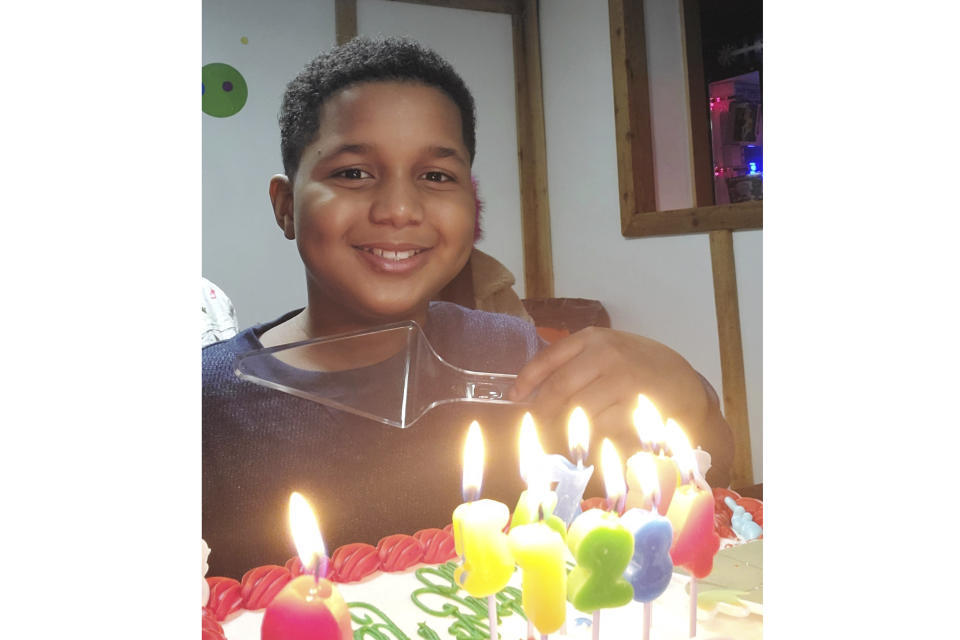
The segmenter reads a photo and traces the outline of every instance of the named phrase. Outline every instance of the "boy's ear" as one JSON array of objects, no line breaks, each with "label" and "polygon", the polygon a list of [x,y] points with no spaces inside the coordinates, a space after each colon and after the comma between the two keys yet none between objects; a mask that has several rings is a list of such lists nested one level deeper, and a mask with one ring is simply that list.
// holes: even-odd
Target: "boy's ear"
[{"label": "boy's ear", "polygon": [[287,176],[282,174],[277,174],[270,179],[269,192],[277,224],[283,231],[286,239],[295,239],[292,186]]}]

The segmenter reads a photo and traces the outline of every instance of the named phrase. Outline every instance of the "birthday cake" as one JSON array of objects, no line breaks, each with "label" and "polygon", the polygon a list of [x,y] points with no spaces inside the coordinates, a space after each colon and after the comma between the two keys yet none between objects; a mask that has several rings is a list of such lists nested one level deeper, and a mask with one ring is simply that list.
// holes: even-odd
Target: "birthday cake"
[{"label": "birthday cake", "polygon": [[[387,536],[376,546],[359,543],[338,548],[331,556],[327,575],[348,605],[355,638],[403,639],[408,638],[489,638],[487,598],[474,598],[460,589],[454,577],[457,560],[451,525],[443,529],[425,529],[410,535]],[[719,488],[713,492],[717,502],[716,531],[722,535],[722,549],[715,557],[712,573],[698,582],[697,638],[761,639],[762,635],[762,539],[744,543],[733,536],[729,521],[732,510],[722,502],[727,498],[748,506],[762,524],[762,503]],[[211,576],[204,579],[203,640],[259,640],[265,608],[288,582],[305,572],[298,558],[291,558],[284,566],[270,565],[250,569],[241,580]],[[652,604],[651,638],[662,640],[688,638],[690,575],[678,569],[674,572],[665,591]],[[503,640],[527,640],[529,628],[521,606],[521,571],[516,571],[507,586],[496,595],[499,637]],[[641,603],[631,602],[626,606],[602,610],[599,619],[600,639],[637,637],[644,609]],[[593,638],[594,616],[578,611],[568,603],[564,628],[550,638]],[[586,500],[583,508],[593,506]]]}]

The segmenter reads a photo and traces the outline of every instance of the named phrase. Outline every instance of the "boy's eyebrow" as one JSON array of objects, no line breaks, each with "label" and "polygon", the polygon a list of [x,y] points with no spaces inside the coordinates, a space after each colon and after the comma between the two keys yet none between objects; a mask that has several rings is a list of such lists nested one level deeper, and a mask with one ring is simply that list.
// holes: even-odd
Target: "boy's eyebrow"
[{"label": "boy's eyebrow", "polygon": [[[373,146],[365,143],[345,143],[334,149],[328,153],[324,153],[323,149],[318,150],[322,158],[332,158],[345,153],[349,153],[361,155],[369,153],[373,150]],[[469,164],[460,152],[453,148],[440,145],[430,145],[426,150],[429,155],[435,158],[452,158],[468,168]]]},{"label": "boy's eyebrow", "polygon": [[428,152],[434,157],[439,158],[445,158],[449,157],[453,158],[465,166],[468,166],[468,164],[461,154],[457,150],[453,148],[436,145],[428,148]]},{"label": "boy's eyebrow", "polygon": [[370,145],[361,143],[347,143],[338,147],[329,153],[324,153],[324,149],[320,149],[320,155],[323,157],[334,157],[345,153],[364,154],[368,152],[373,148]]}]

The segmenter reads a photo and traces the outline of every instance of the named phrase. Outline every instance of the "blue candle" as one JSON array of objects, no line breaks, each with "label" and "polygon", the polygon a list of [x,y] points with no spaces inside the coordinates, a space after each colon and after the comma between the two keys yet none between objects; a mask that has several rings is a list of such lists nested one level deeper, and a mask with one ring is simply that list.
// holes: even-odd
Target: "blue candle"
[{"label": "blue candle", "polygon": [[621,518],[621,522],[634,536],[634,554],[623,576],[633,587],[635,601],[647,603],[659,597],[666,589],[669,584],[673,569],[673,565],[669,555],[673,534],[669,520],[653,512],[637,509],[630,509]]},{"label": "blue candle", "polygon": [[568,444],[575,464],[559,454],[548,456],[548,464],[551,482],[556,482],[557,505],[553,513],[569,527],[574,519],[581,513],[580,505],[584,492],[593,472],[593,466],[584,468],[583,461],[586,457],[589,446],[589,423],[586,415],[582,408],[576,407],[572,412],[568,420]]},{"label": "blue candle", "polygon": [[568,527],[581,512],[580,505],[587,485],[592,475],[594,469],[592,465],[588,467],[577,466],[560,454],[548,455],[548,461],[551,482],[556,482],[557,506],[553,511],[554,515],[560,518]]}]

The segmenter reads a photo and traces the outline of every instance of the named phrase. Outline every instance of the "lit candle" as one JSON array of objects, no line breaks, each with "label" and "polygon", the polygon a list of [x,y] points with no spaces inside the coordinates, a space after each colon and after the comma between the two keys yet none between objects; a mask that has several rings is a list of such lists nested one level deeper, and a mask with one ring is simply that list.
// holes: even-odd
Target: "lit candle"
[{"label": "lit candle", "polygon": [[556,492],[558,497],[557,508],[552,512],[569,527],[575,517],[581,513],[580,505],[585,490],[594,470],[592,465],[584,469],[584,462],[589,449],[589,422],[582,408],[576,407],[571,414],[568,423],[568,444],[574,463],[558,453],[548,456],[551,478],[551,482],[557,482]]},{"label": "lit candle", "polygon": [[667,514],[673,528],[673,541],[670,553],[674,565],[684,567],[693,574],[690,592],[690,633],[692,638],[696,633],[696,605],[697,579],[705,577],[712,571],[713,559],[719,548],[720,540],[714,529],[714,497],[708,485],[699,474],[689,442],[677,424],[668,419],[667,426],[671,440],[670,446],[680,470],[682,482],[675,493]]},{"label": "lit candle", "polygon": [[474,421],[470,425],[464,449],[463,478],[463,493],[465,502],[457,507],[452,515],[455,548],[463,563],[455,570],[454,577],[458,585],[476,598],[487,597],[490,638],[497,639],[497,613],[494,595],[506,586],[514,571],[514,562],[509,549],[507,538],[503,531],[506,526],[510,516],[507,506],[497,501],[479,498],[484,464],[484,444],[478,423]]},{"label": "lit candle", "polygon": [[[521,492],[511,519],[511,528],[543,520],[549,526],[565,538],[567,528],[566,523],[553,513],[559,501],[556,492],[549,490],[549,474],[542,481],[545,485],[541,494],[530,490],[532,473],[550,474],[546,464],[546,456],[537,436],[535,424],[531,415],[528,411],[522,419],[519,437],[519,457],[521,478],[528,484],[528,489]],[[541,489],[538,485],[537,492]],[[542,480],[538,477],[537,482]]]},{"label": "lit candle", "polygon": [[520,456],[522,473],[529,487],[524,493],[528,507],[537,514],[537,519],[531,522],[512,526],[509,535],[510,548],[522,573],[522,606],[527,618],[541,634],[548,634],[560,629],[565,620],[566,598],[565,544],[562,536],[543,520],[544,511],[540,506],[546,500],[555,501],[555,493],[549,490],[549,472],[544,455],[531,422],[526,422],[521,429]]},{"label": "lit candle", "polygon": [[311,567],[312,575],[301,575],[290,581],[277,595],[266,609],[261,626],[261,640],[352,640],[353,636],[348,608],[344,600],[333,584],[322,576],[326,571],[327,562],[324,545],[316,518],[309,504],[299,493],[293,492],[290,499],[289,515],[292,534],[303,566]]},{"label": "lit candle", "polygon": [[633,553],[634,541],[630,531],[621,523],[616,511],[617,507],[622,505],[622,499],[626,489],[620,459],[612,443],[604,438],[601,449],[601,463],[609,503],[615,510],[588,509],[575,519],[568,532],[567,543],[576,560],[577,564],[568,577],[568,598],[575,608],[584,612],[594,612],[593,629],[593,638],[599,638],[599,609],[623,606],[630,602],[633,596],[633,587],[622,577]]},{"label": "lit candle", "polygon": [[679,476],[676,464],[671,458],[665,456],[665,444],[668,435],[661,414],[654,404],[641,393],[638,397],[638,405],[633,414],[633,422],[641,442],[642,450],[628,459],[626,481],[629,489],[626,501],[626,508],[650,509],[651,497],[644,495],[638,472],[641,459],[651,459],[656,467],[660,496],[658,512],[665,516],[678,482]]},{"label": "lit candle", "polygon": [[673,566],[669,553],[672,541],[672,528],[668,520],[656,512],[659,490],[657,486],[657,476],[653,461],[648,459],[640,459],[637,471],[645,495],[651,496],[651,509],[630,509],[622,516],[621,521],[632,533],[634,540],[634,552],[629,565],[624,573],[624,577],[633,587],[633,599],[644,604],[643,639],[648,640],[650,632],[652,613],[651,601],[660,596],[667,588],[671,579]]}]

